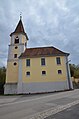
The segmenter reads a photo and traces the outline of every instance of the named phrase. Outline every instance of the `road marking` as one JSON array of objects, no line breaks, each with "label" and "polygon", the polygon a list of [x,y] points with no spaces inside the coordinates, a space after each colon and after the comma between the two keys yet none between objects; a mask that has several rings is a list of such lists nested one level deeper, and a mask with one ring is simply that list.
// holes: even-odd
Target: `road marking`
[{"label": "road marking", "polygon": [[[29,118],[27,119],[43,119],[50,116],[62,111],[71,107],[77,104],[79,104],[79,100],[75,100],[77,101],[74,101],[65,105],[59,106],[58,106],[55,108],[51,108],[49,109],[36,114]],[[25,119],[24,117],[23,119]]]}]

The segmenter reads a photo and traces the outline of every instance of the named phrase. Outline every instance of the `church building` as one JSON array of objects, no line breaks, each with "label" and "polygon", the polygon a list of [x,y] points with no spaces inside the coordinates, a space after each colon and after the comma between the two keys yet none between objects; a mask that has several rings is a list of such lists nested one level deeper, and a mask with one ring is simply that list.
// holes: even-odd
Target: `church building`
[{"label": "church building", "polygon": [[52,46],[46,47],[41,47],[27,48],[27,44],[29,41],[27,34],[25,32],[24,27],[22,22],[22,18],[20,18],[19,22],[17,25],[15,30],[10,35],[11,38],[9,47],[8,52],[7,67],[6,78],[6,82],[4,88],[4,94],[24,94],[37,93],[52,92],[57,91],[68,90],[73,89],[72,80],[71,82],[68,60],[69,53],[66,53]]}]

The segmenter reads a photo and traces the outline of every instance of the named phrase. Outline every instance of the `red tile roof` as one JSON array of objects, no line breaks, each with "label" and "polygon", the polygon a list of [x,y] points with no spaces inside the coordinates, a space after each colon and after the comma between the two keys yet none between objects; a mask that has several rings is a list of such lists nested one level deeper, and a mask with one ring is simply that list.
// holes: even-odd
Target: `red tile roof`
[{"label": "red tile roof", "polygon": [[54,47],[39,47],[35,48],[26,48],[26,51],[25,49],[24,53],[21,54],[19,58],[25,58],[36,57],[40,57],[43,56],[41,57],[48,56],[68,56],[69,54],[70,53],[66,53]]},{"label": "red tile roof", "polygon": [[14,32],[13,32],[9,35],[12,36],[12,34],[21,33],[25,35],[28,41],[27,33],[26,35],[23,25],[22,20],[20,19],[18,24]]}]

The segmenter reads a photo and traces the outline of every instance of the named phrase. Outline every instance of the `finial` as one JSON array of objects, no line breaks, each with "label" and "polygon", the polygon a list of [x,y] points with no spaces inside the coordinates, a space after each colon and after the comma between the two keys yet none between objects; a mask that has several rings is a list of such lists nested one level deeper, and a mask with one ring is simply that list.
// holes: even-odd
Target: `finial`
[{"label": "finial", "polygon": [[22,20],[22,13],[20,13],[20,20]]}]

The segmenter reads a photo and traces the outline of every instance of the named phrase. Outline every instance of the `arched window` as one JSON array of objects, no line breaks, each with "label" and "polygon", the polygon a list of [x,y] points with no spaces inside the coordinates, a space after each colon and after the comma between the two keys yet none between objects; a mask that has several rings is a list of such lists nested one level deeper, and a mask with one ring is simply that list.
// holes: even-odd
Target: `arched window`
[{"label": "arched window", "polygon": [[28,72],[30,71],[26,72],[26,76],[30,76],[30,72]]},{"label": "arched window", "polygon": [[18,35],[15,39],[15,44],[20,42],[19,41]]},{"label": "arched window", "polygon": [[46,75],[46,71],[42,71],[42,75]]}]

